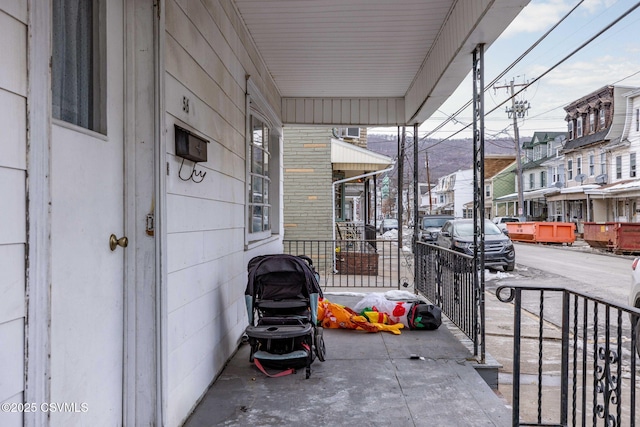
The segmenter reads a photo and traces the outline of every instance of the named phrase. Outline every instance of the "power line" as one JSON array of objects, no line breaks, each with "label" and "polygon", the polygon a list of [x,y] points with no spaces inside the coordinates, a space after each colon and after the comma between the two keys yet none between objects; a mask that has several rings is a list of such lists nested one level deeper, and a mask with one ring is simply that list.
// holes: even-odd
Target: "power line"
[{"label": "power line", "polygon": [[[513,94],[513,96],[506,99],[484,115],[486,116],[494,112],[499,108],[500,108],[514,97],[520,94],[530,86],[538,81],[565,62],[619,22],[640,6],[640,2],[638,2],[624,13],[617,18],[591,37],[540,75],[535,78],[524,87]],[[469,128],[472,124],[468,124],[451,135],[441,140],[432,146],[438,145],[450,139],[454,136]],[[572,9],[568,14],[564,16],[560,22],[551,28],[553,29],[582,3],[582,1]],[[428,137],[434,132],[446,124],[446,122],[433,131],[427,134],[424,138]],[[458,110],[459,111],[469,106],[472,101],[469,101],[464,107]],[[505,72],[500,75],[501,78],[502,76],[513,67],[510,66]],[[550,31],[549,31],[542,36],[546,37]],[[519,57],[518,62],[523,56],[524,54]],[[529,48],[526,53],[531,52]],[[486,91],[489,86],[484,88]],[[542,38],[535,43],[537,44]]]},{"label": "power line", "polygon": [[[493,80],[490,84],[485,86],[485,92],[496,83],[512,69],[550,34],[554,30],[578,8],[585,0],[580,0],[576,5],[555,24],[550,28],[537,40]],[[462,112],[464,110],[472,104],[473,100],[469,100],[446,120],[425,136],[425,138],[436,132],[443,127]],[[465,129],[472,124],[468,124],[464,129]]]}]

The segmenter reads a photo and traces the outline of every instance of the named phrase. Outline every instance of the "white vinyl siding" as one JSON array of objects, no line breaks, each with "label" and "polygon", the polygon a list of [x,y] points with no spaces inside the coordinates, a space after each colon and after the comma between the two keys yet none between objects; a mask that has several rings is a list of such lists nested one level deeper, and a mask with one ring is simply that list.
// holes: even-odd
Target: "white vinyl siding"
[{"label": "white vinyl siding", "polygon": [[[257,250],[246,244],[247,146],[247,75],[251,75],[266,102],[278,116],[281,101],[265,67],[243,26],[236,27],[237,18],[222,12],[217,2],[166,2],[165,72],[164,85],[166,107],[165,122],[169,172],[166,177],[167,279],[167,358],[166,362],[167,402],[166,425],[172,427],[182,424],[192,409],[236,349],[247,322],[244,294],[247,262],[254,254],[282,252],[277,239],[264,241]],[[180,180],[177,175],[181,160],[174,155],[174,124],[187,129],[208,140],[208,161],[197,164],[197,169],[208,173],[201,183]],[[282,163],[272,155],[270,167],[280,168]],[[185,97],[190,104],[187,112],[183,107]],[[281,172],[274,185],[281,186]],[[277,195],[273,209],[280,209]]]},{"label": "white vinyl siding", "polygon": [[[25,322],[26,314],[25,278],[26,234],[26,202],[27,198],[26,179],[27,149],[27,55],[27,1],[11,2],[11,16],[0,9],[0,53],[3,62],[0,68],[0,127],[4,130],[0,134],[0,199],[2,203],[0,210],[0,281],[0,358],[2,362],[2,379],[0,383],[0,403],[7,402],[19,403],[24,401]],[[0,418],[5,426],[22,426],[22,414],[2,413]]]}]

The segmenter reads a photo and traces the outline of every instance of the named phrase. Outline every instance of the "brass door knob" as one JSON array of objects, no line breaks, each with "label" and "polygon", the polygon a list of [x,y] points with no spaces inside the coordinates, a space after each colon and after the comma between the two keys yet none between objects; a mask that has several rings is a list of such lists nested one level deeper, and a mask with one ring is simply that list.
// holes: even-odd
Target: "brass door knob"
[{"label": "brass door knob", "polygon": [[109,240],[109,246],[111,250],[112,251],[113,251],[119,246],[125,248],[128,246],[128,238],[126,237],[117,238],[115,234],[111,234]]}]

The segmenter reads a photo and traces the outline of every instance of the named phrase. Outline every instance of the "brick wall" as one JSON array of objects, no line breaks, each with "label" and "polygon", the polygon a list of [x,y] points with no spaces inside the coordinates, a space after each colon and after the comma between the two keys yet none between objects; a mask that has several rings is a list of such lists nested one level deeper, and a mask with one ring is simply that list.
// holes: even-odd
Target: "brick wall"
[{"label": "brick wall", "polygon": [[332,134],[330,128],[307,127],[284,127],[284,238],[290,240],[327,240],[332,239],[332,183],[331,142]]}]

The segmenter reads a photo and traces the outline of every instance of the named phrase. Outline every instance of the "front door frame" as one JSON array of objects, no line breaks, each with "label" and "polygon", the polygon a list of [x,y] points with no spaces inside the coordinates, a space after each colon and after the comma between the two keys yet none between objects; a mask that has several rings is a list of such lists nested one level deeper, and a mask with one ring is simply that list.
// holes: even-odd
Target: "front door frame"
[{"label": "front door frame", "polygon": [[[50,402],[50,359],[51,337],[50,333],[51,307],[51,261],[52,257],[51,236],[51,112],[50,67],[52,23],[51,2],[41,2],[37,7],[28,7],[27,44],[28,67],[27,92],[27,171],[27,205],[26,292],[26,307],[24,359],[25,365],[24,402]],[[23,424],[28,427],[48,426],[48,413],[41,411],[24,412]]]},{"label": "front door frame", "polygon": [[166,386],[165,323],[166,301],[165,240],[164,212],[166,212],[164,167],[166,158],[164,131],[164,52],[164,1],[150,0],[125,0],[125,6],[125,227],[130,238],[130,250],[125,257],[124,302],[124,358],[123,425],[164,425]]},{"label": "front door frame", "polygon": [[[132,14],[125,13],[126,39],[125,105],[139,114],[144,113],[148,121],[144,140],[136,129],[136,120],[128,119],[125,125],[125,162],[129,159],[138,142],[148,143],[153,167],[152,172],[139,163],[125,169],[125,231],[132,241],[125,259],[125,320],[123,334],[125,334],[123,401],[123,425],[137,425],[144,418],[153,420],[147,425],[163,425],[166,411],[166,326],[164,321],[166,310],[166,273],[164,269],[166,254],[164,215],[166,211],[164,169],[166,154],[163,129],[164,125],[164,56],[162,47],[164,42],[164,1],[146,0],[142,2],[125,0],[125,11],[141,14],[147,24],[142,31],[147,33],[142,40],[135,41],[132,30],[137,25]],[[28,87],[27,106],[28,132],[27,149],[28,167],[26,275],[26,309],[24,358],[25,364],[24,402],[51,402],[51,326],[52,251],[51,242],[51,134],[52,130],[50,72],[52,17],[51,2],[28,8],[28,43],[26,47],[28,59]],[[143,254],[136,248],[140,220],[136,213],[140,204],[133,183],[144,177],[148,192],[153,194],[153,206],[146,206],[153,218],[152,279],[143,285],[144,290],[153,289],[154,299],[145,299],[136,280],[135,266]],[[135,61],[144,60],[134,55],[136,43],[150,43],[153,49],[152,64],[146,63],[153,73],[153,105],[144,105],[135,99],[137,84],[145,79],[140,76],[134,78]],[[48,413],[41,411],[25,412],[23,420],[25,426],[36,427],[49,425]],[[151,362],[140,358],[140,350],[152,356],[151,367],[140,377],[136,371],[140,364]],[[135,320],[141,315],[151,321],[141,325]],[[146,396],[143,402],[136,400],[139,391]],[[139,340],[146,335],[151,335],[147,341]],[[152,346],[143,349],[151,340]]]}]

